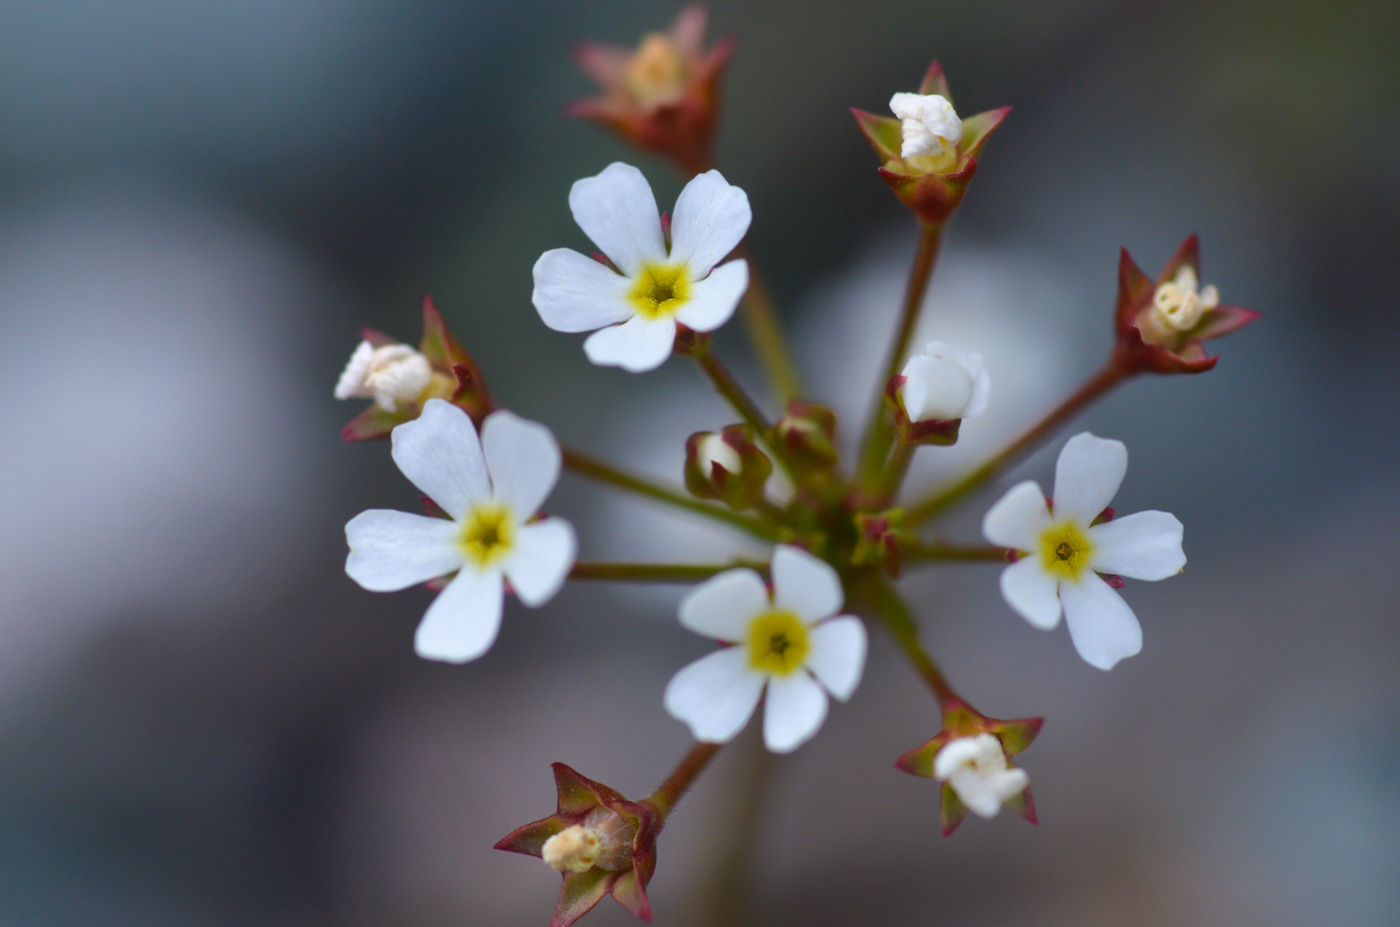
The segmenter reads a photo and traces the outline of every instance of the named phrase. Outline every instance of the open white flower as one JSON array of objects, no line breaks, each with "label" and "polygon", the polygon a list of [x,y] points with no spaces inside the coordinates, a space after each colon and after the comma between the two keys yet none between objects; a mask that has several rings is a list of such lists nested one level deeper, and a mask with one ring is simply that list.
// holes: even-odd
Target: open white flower
[{"label": "open white flower", "polygon": [[680,621],[688,629],[730,645],[685,667],[672,678],[665,691],[664,704],[671,715],[687,724],[698,741],[720,743],[730,741],[747,723],[767,688],[767,701],[764,720],[764,743],[774,752],[791,752],[816,734],[827,714],[827,693],[843,701],[849,698],[860,681],[868,642],[860,619],[847,615],[832,617],[844,604],[840,578],[831,566],[797,547],[778,546],[772,558],[773,591],[771,597],[760,576],[749,568],[723,572],[694,589],[680,604]]},{"label": "open white flower", "polygon": [[336,399],[361,398],[372,398],[379,407],[388,412],[394,412],[398,402],[417,400],[430,383],[432,376],[432,365],[422,353],[405,344],[393,344],[374,347],[369,341],[362,341],[354,351],[335,388],[334,394]]},{"label": "open white flower", "polygon": [[910,422],[945,421],[974,418],[984,412],[989,401],[990,381],[980,353],[964,352],[954,346],[933,340],[927,344],[924,353],[909,358],[902,372],[905,381],[898,392]]},{"label": "open white flower", "polygon": [[895,93],[891,99],[890,108],[894,115],[901,120],[902,139],[901,158],[928,156],[937,157],[955,149],[962,136],[962,123],[949,100],[939,94],[925,95],[913,93]]},{"label": "open white flower", "polygon": [[1025,552],[1025,557],[1003,570],[999,586],[1006,601],[1032,625],[1046,630],[1056,627],[1063,611],[1075,649],[1088,664],[1105,670],[1141,650],[1142,636],[1138,620],[1122,598],[1099,573],[1155,582],[1180,572],[1187,560],[1182,549],[1183,527],[1179,520],[1166,512],[1145,511],[1092,526],[1116,493],[1127,470],[1127,449],[1122,443],[1083,432],[1070,439],[1058,455],[1052,511],[1035,481],[1025,481],[1011,488],[984,516],[983,533],[991,543]]},{"label": "open white flower", "polygon": [[368,510],[345,525],[349,548],[346,573],[370,591],[393,591],[456,572],[430,606],[417,631],[414,644],[420,657],[464,663],[485,654],[496,638],[501,619],[505,578],[525,605],[538,606],[555,596],[574,562],[576,543],[572,525],[556,517],[530,522],[556,483],[562,462],[559,447],[547,428],[504,411],[494,412],[484,421],[480,438],[468,414],[444,400],[429,399],[420,417],[392,431],[392,458],[406,477],[448,515],[451,520],[389,510]]},{"label": "open white flower", "polygon": [[1025,790],[1029,783],[1029,777],[1023,769],[1009,767],[1003,744],[992,734],[984,732],[973,736],[952,739],[940,749],[934,760],[933,772],[936,779],[946,782],[973,813],[988,819],[995,816],[1004,802]]},{"label": "open white flower", "polygon": [[714,266],[742,240],[752,219],[748,196],[713,169],[690,180],[675,205],[668,253],[657,204],[648,182],[636,167],[614,162],[597,176],[578,180],[568,196],[575,221],[618,271],[569,248],[546,251],[534,265],[533,303],[547,327],[560,332],[595,331],[584,343],[584,351],[593,363],[642,373],[660,366],[671,354],[678,323],[700,332],[714,331],[730,318],[748,285],[748,268],[742,259]]}]

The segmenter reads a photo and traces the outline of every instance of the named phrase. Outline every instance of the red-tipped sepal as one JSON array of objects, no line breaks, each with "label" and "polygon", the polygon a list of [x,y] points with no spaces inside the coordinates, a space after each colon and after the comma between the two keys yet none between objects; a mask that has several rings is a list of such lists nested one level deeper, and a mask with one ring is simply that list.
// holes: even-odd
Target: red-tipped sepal
[{"label": "red-tipped sepal", "polygon": [[737,511],[758,506],[764,501],[764,491],[773,464],[753,440],[753,430],[749,425],[728,425],[720,433],[700,432],[693,434],[687,439],[684,481],[690,492],[700,498],[718,499]]}]

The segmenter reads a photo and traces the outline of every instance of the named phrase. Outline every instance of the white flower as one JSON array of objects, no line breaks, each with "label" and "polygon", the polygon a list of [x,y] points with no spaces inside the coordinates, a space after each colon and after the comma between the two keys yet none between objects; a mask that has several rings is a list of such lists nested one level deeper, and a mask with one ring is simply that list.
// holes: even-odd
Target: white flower
[{"label": "white flower", "polygon": [[597,331],[584,342],[584,351],[593,363],[640,373],[660,366],[671,354],[678,323],[700,332],[714,331],[730,318],[748,285],[748,268],[742,259],[714,266],[738,245],[751,223],[750,205],[744,191],[727,183],[717,170],[693,177],[679,196],[674,210],[668,254],[656,200],[642,172],[629,165],[614,162],[597,176],[577,181],[568,198],[576,223],[620,272],[568,248],[546,251],[535,264],[533,302],[546,326],[561,332]]},{"label": "white flower", "polygon": [[895,93],[891,99],[890,107],[895,116],[901,120],[902,139],[901,158],[924,156],[940,156],[955,148],[962,135],[962,123],[949,101],[941,95],[923,95],[912,93]]},{"label": "white flower", "polygon": [[370,591],[393,591],[457,572],[433,601],[416,632],[415,645],[420,657],[464,663],[485,654],[497,637],[502,611],[505,578],[525,605],[537,606],[554,597],[574,562],[576,542],[572,526],[558,517],[529,522],[556,483],[562,462],[558,446],[547,428],[504,411],[493,412],[484,422],[480,439],[468,414],[444,400],[429,399],[420,417],[392,431],[392,458],[406,477],[449,516],[450,520],[388,510],[369,510],[353,518],[345,528],[350,549],[345,572]]},{"label": "white flower", "polygon": [[1087,663],[1104,670],[1141,651],[1142,635],[1138,620],[1123,599],[1099,574],[1103,573],[1150,581],[1160,580],[1180,572],[1186,561],[1182,548],[1183,526],[1172,514],[1156,511],[1140,512],[1091,527],[1091,522],[1109,505],[1127,470],[1127,449],[1120,441],[1101,439],[1085,431],[1068,440],[1057,461],[1052,513],[1038,484],[1028,480],[1013,487],[984,515],[983,534],[993,544],[1023,551],[1027,556],[1002,571],[1000,586],[1004,599],[1032,625],[1047,630],[1058,625],[1062,609],[1076,650]]},{"label": "white flower", "polygon": [[910,422],[934,421],[946,421],[975,418],[984,412],[989,399],[990,381],[979,353],[962,351],[946,343],[935,341],[927,343],[924,353],[910,357],[902,372],[906,382],[900,387],[900,397]]},{"label": "white flower", "polygon": [[791,752],[818,731],[827,714],[827,692],[844,702],[854,692],[863,670],[867,640],[861,620],[851,616],[832,617],[843,605],[843,590],[834,568],[797,547],[778,546],[772,558],[773,590],[771,598],[759,574],[747,568],[723,572],[693,590],[680,604],[680,621],[688,629],[730,645],[689,665],[676,674],[665,689],[664,704],[669,714],[689,725],[696,740],[714,743],[728,742],[746,725],[767,688],[764,741],[773,752]]},{"label": "white flower", "polygon": [[1194,268],[1184,263],[1178,270],[1173,279],[1158,286],[1154,292],[1152,321],[1158,325],[1177,332],[1187,331],[1194,327],[1204,315],[1219,305],[1219,294],[1216,287],[1210,285],[1198,290],[1198,279]]},{"label": "white flower", "polygon": [[984,732],[973,736],[952,739],[941,748],[935,758],[933,770],[935,778],[948,784],[967,808],[981,817],[990,819],[996,815],[1005,801],[1021,793],[1029,784],[1028,774],[1022,769],[1010,768],[1001,742],[992,734]]},{"label": "white flower", "polygon": [[412,401],[418,399],[430,383],[432,376],[431,364],[423,354],[405,344],[393,344],[376,347],[363,340],[354,351],[336,386],[334,394],[336,399],[361,398],[373,398],[376,404],[385,411],[394,412],[398,401]]}]

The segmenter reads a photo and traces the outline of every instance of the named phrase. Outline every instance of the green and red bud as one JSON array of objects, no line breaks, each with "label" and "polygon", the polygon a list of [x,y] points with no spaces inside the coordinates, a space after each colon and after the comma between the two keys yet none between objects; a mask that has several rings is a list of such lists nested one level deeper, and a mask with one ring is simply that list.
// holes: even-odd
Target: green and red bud
[{"label": "green and red bud", "polygon": [[697,432],[687,439],[684,478],[688,490],[696,497],[721,500],[737,511],[755,507],[763,503],[766,484],[772,472],[772,463],[753,440],[753,429],[747,425],[731,425],[718,432]]},{"label": "green and red bud", "polygon": [[837,462],[839,455],[835,438],[837,420],[834,411],[824,406],[800,400],[790,400],[787,406],[785,414],[779,419],[774,428],[776,440],[780,442],[789,459],[803,467],[826,468]]},{"label": "green and red bud", "polygon": [[561,762],[553,764],[558,799],[556,814],[516,829],[494,845],[496,849],[539,857],[564,877],[551,927],[568,927],[594,907],[603,896],[610,893],[628,911],[642,920],[651,921],[651,909],[645,890],[656,866],[656,839],[663,820],[658,810],[647,802],[632,802],[608,786],[583,776]]}]

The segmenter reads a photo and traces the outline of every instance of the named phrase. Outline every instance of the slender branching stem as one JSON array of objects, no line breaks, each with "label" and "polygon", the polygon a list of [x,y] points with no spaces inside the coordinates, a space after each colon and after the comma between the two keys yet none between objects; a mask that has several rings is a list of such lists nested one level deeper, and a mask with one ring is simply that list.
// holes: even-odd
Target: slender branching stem
[{"label": "slender branching stem", "polygon": [[656,809],[663,820],[679,800],[708,765],[722,745],[706,743],[697,743],[692,747],[662,784],[644,801]]},{"label": "slender branching stem", "polygon": [[919,642],[917,626],[907,605],[889,581],[882,575],[873,571],[864,571],[851,578],[852,591],[875,615],[916,671],[929,687],[942,708],[958,697],[935,662]]},{"label": "slender branching stem", "polygon": [[755,561],[737,560],[727,564],[620,563],[602,562],[579,562],[574,564],[568,579],[580,580],[649,583],[688,583],[702,581],[727,570],[742,566],[765,571],[768,564]]},{"label": "slender branching stem", "polygon": [[915,542],[901,545],[901,563],[909,566],[945,562],[974,562],[1007,563],[1007,549],[989,545],[948,545],[935,542]]},{"label": "slender branching stem", "polygon": [[770,291],[758,270],[750,248],[745,241],[736,251],[736,256],[748,261],[749,283],[741,304],[741,311],[749,337],[774,389],[784,402],[802,396],[803,386],[788,347]]},{"label": "slender branching stem", "polygon": [[569,448],[563,448],[563,464],[571,471],[611,486],[728,524],[761,539],[771,541],[778,539],[775,529],[759,520],[723,507],[690,497],[683,492],[622,471]]},{"label": "slender branching stem", "polygon": [[727,367],[717,356],[707,339],[693,353],[693,357],[720,394],[726,399],[745,422],[753,428],[759,441],[765,445],[776,461],[795,482],[799,482],[798,475],[783,451],[782,445],[776,440],[773,427],[762,411],[737,381]]},{"label": "slender branching stem", "polygon": [[884,391],[889,381],[898,374],[916,327],[928,285],[934,270],[942,241],[943,226],[922,224],[919,241],[911,267],[897,328],[882,374],[876,385],[876,396],[866,428],[857,475],[864,486],[871,487],[877,479],[895,436],[895,425],[884,405]]},{"label": "slender branching stem", "polygon": [[906,476],[917,445],[911,442],[900,440],[895,445],[881,474],[876,491],[878,497],[888,502],[893,502]]},{"label": "slender branching stem", "polygon": [[1104,368],[1090,378],[1056,408],[1019,438],[974,470],[922,500],[909,506],[906,512],[905,526],[912,527],[919,525],[958,502],[1005,469],[1014,465],[1035,449],[1069,419],[1131,375],[1110,361]]}]

